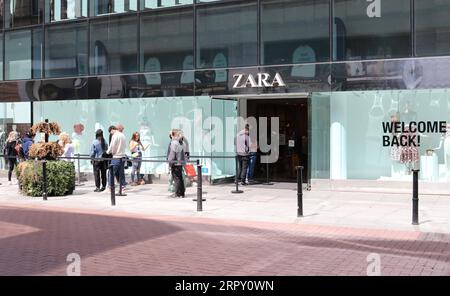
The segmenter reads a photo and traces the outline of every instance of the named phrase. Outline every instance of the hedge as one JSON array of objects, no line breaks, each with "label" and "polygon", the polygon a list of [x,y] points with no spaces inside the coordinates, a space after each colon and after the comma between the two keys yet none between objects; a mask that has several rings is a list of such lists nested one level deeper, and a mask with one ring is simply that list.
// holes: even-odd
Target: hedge
[{"label": "hedge", "polygon": [[[75,168],[73,163],[64,161],[47,161],[47,186],[48,196],[63,196],[72,194],[75,186]],[[19,164],[16,168],[16,175],[19,182],[19,186],[23,194],[35,197],[43,195],[43,185],[42,166],[42,162],[28,161],[19,163]]]}]

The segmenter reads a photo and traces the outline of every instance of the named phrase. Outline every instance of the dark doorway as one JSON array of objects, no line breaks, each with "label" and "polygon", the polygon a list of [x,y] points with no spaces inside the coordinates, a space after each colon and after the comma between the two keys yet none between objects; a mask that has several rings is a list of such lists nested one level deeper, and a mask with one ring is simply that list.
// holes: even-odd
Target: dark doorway
[{"label": "dark doorway", "polygon": [[[274,117],[278,117],[280,121],[279,133],[280,137],[279,158],[277,162],[272,164],[261,164],[260,157],[258,158],[254,173],[255,179],[259,181],[266,181],[268,175],[269,181],[284,182],[295,182],[297,177],[296,166],[304,166],[303,182],[307,181],[308,161],[308,98],[302,99],[249,99],[247,105],[247,116],[256,118],[267,117],[269,126],[267,130],[271,130],[270,118]],[[259,129],[258,131],[258,139],[259,137]],[[258,155],[261,155],[260,150]],[[268,138],[270,142],[269,134]]]}]

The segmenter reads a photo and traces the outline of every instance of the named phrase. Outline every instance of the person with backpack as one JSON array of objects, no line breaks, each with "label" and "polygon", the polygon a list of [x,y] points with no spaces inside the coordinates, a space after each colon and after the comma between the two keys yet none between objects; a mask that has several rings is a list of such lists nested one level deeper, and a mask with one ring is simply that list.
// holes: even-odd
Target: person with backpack
[{"label": "person with backpack", "polygon": [[26,159],[30,158],[29,157],[29,150],[31,146],[34,142],[34,134],[30,131],[26,133],[23,139],[22,144],[23,157]]},{"label": "person with backpack", "polygon": [[5,148],[4,153],[8,167],[8,184],[11,185],[12,183],[11,179],[13,171],[18,162],[18,156],[20,155],[21,149],[22,149],[21,144],[18,138],[18,133],[15,131],[11,131],[8,136]]},{"label": "person with backpack", "polygon": [[106,151],[108,150],[108,146],[105,140],[103,135],[103,131],[100,129],[95,132],[95,139],[91,145],[90,156],[92,158],[92,162],[95,181],[96,188],[93,192],[102,192],[106,189],[107,181],[107,173],[108,161],[104,160],[97,160],[95,159],[108,158]]}]

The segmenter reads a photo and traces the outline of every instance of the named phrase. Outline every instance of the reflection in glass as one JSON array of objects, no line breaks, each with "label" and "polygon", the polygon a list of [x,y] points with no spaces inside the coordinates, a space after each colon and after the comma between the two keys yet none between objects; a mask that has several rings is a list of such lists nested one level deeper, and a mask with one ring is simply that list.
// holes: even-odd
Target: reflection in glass
[{"label": "reflection in glass", "polygon": [[[409,90],[407,91],[391,91],[337,92],[331,93],[330,106],[330,142],[333,146],[330,152],[330,165],[331,179],[356,179],[402,181],[407,181],[411,179],[411,168],[421,168],[421,180],[432,182],[448,182],[450,175],[450,167],[446,161],[446,157],[450,154],[450,150],[445,147],[445,142],[450,133],[416,133],[416,136],[421,136],[420,146],[410,144],[403,146],[394,144],[383,148],[383,136],[388,136],[391,142],[394,137],[412,134],[407,131],[410,121],[419,122],[449,121],[450,117],[447,107],[447,103],[450,96],[447,90]],[[392,122],[403,122],[406,128],[399,133],[384,133],[383,124]]]},{"label": "reflection in glass", "polygon": [[153,9],[169,7],[177,6],[182,5],[186,5],[193,4],[193,0],[140,0],[141,2],[141,10],[149,9]]},{"label": "reflection in glass", "polygon": [[4,0],[0,0],[0,20],[3,20],[1,21],[0,22],[0,29],[3,29],[3,25],[5,24],[3,24],[4,14],[5,16],[4,11]]},{"label": "reflection in glass", "polygon": [[46,22],[54,22],[73,19],[83,18],[88,16],[88,0],[46,0]]},{"label": "reflection in glass", "polygon": [[53,77],[72,76],[85,75],[88,73],[87,64],[88,63],[87,50],[88,45],[87,40],[87,23],[78,23],[74,24],[67,24],[60,26],[51,26],[46,28],[46,32],[45,73],[46,77]]},{"label": "reflection in glass", "polygon": [[381,10],[379,12],[377,7],[372,5],[375,10],[371,11],[368,7],[370,3],[366,1],[354,0],[334,0],[333,49],[333,60],[354,60],[405,57],[411,56],[412,52],[411,47],[410,0],[383,1]]},{"label": "reflection in glass", "polygon": [[416,42],[416,52],[418,56],[437,55],[446,55],[450,53],[450,23],[448,13],[450,10],[450,0],[415,0],[415,20]]},{"label": "reflection in glass", "polygon": [[2,80],[4,79],[3,74],[3,65],[4,67],[3,60],[4,56],[3,47],[3,34],[0,34],[0,80]]},{"label": "reflection in glass", "polygon": [[146,72],[154,72],[176,70],[186,70],[193,69],[193,44],[192,40],[193,32],[193,9],[182,9],[178,10],[156,13],[142,15],[140,36],[141,40],[141,63],[140,70]]},{"label": "reflection in glass", "polygon": [[[31,114],[31,106],[30,102],[21,102],[17,103],[0,103],[0,151],[4,151],[4,148],[6,144],[7,135],[12,131],[17,131],[21,137],[27,132],[31,126],[30,122]],[[6,169],[5,164],[5,160],[2,156],[0,159],[0,169]]]},{"label": "reflection in glass", "polygon": [[[261,8],[261,55],[263,64],[296,64],[329,61],[329,0],[302,1],[294,0],[263,0]],[[308,76],[314,77],[314,73],[304,73]],[[302,73],[297,73],[300,77]]]},{"label": "reflection in glass", "polygon": [[[51,119],[60,123],[62,130],[70,134],[77,133],[77,148],[80,153],[84,154],[88,153],[95,134],[96,129],[102,129],[107,133],[108,126],[122,123],[125,127],[125,136],[129,142],[133,132],[139,132],[144,146],[150,145],[148,150],[144,152],[144,159],[164,160],[166,155],[169,142],[168,132],[173,128],[178,128],[182,129],[189,142],[191,155],[198,155],[211,156],[211,141],[217,136],[234,139],[234,127],[230,135],[224,135],[220,129],[216,130],[212,127],[211,114],[224,119],[229,116],[234,118],[236,114],[236,102],[211,105],[211,99],[207,96],[202,97],[182,97],[149,98],[86,100],[76,100],[37,102],[34,105],[34,122],[40,121],[51,115]],[[216,179],[221,175],[228,176],[234,173],[234,159],[226,160],[214,160],[208,159],[203,162],[205,175],[214,175]],[[144,163],[140,173],[147,174],[167,174],[167,167],[166,163]],[[229,152],[224,140],[223,146],[215,147],[217,154],[228,153],[227,155],[233,155],[234,145]],[[89,161],[83,161],[81,167],[83,172],[91,172],[92,168]],[[84,126],[83,132],[79,127]]]},{"label": "reflection in glass", "polygon": [[91,21],[90,48],[90,74],[97,74],[124,73],[133,72],[137,72],[137,54],[138,50],[137,45],[137,23],[135,17],[121,17],[116,19]]},{"label": "reflection in glass", "polygon": [[42,23],[44,10],[44,0],[7,0],[5,3],[5,27],[8,28],[26,26],[31,25],[38,24]]},{"label": "reflection in glass", "polygon": [[90,0],[91,6],[90,15],[95,16],[107,14],[121,13],[133,11],[137,11],[138,0]]},{"label": "reflection in glass", "polygon": [[247,1],[228,5],[225,3],[220,5],[200,6],[197,9],[197,68],[222,68],[230,66],[238,66],[253,65],[257,64],[257,8],[256,1]]},{"label": "reflection in glass", "polygon": [[34,30],[26,30],[6,32],[5,35],[5,79],[7,80],[24,79],[37,78],[41,77],[41,60],[42,38],[42,29],[36,29]]}]

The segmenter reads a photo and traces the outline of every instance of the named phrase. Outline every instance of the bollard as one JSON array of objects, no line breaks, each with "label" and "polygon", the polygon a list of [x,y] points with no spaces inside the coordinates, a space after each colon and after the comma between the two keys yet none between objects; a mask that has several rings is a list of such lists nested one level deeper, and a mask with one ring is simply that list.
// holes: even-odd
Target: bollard
[{"label": "bollard", "polygon": [[297,191],[298,207],[298,211],[297,216],[299,217],[303,217],[303,190],[302,185],[303,181],[302,178],[303,176],[302,175],[304,167],[302,166],[298,166],[297,168],[296,166],[297,172]]},{"label": "bollard", "polygon": [[198,161],[197,166],[197,180],[197,210],[198,212],[202,212],[203,210],[203,205],[202,186],[202,166]]},{"label": "bollard", "polygon": [[127,194],[122,193],[123,187],[121,183],[121,177],[120,179],[121,172],[124,172],[124,158],[120,158],[119,171],[119,192],[118,196],[127,196]]},{"label": "bollard", "polygon": [[114,171],[112,166],[110,163],[109,170],[110,183],[111,195],[111,204],[112,206],[116,206],[115,188],[115,180]]},{"label": "bollard", "polygon": [[238,168],[239,164],[238,157],[237,155],[235,158],[236,165],[235,182],[236,189],[231,192],[231,193],[236,194],[241,194],[245,192],[241,190],[239,190],[238,172]]},{"label": "bollard", "polygon": [[81,179],[80,164],[80,154],[78,154],[80,153],[76,154],[77,160],[77,168],[78,180],[78,184],[76,185],[80,186],[81,184]]},{"label": "bollard", "polygon": [[47,164],[45,160],[44,159],[42,168],[43,170],[43,200],[46,201],[47,201],[48,197],[48,190],[47,181],[48,183],[47,176],[47,167],[46,169]]},{"label": "bollard", "polygon": [[413,170],[413,205],[412,224],[415,225],[419,225],[419,186],[418,182],[419,178],[418,176],[419,174],[419,170]]},{"label": "bollard", "polygon": [[264,183],[261,184],[263,185],[275,185],[269,181],[269,161],[267,161],[266,164],[266,182]]}]

